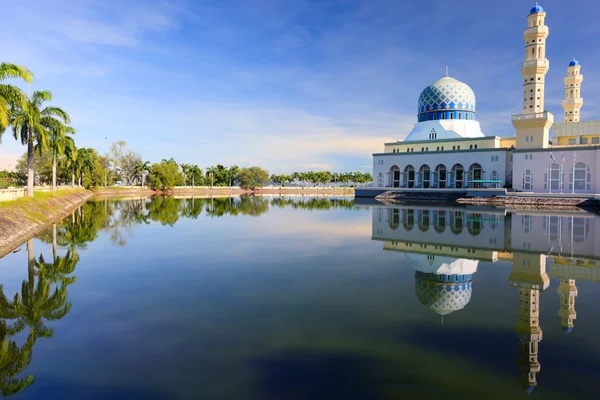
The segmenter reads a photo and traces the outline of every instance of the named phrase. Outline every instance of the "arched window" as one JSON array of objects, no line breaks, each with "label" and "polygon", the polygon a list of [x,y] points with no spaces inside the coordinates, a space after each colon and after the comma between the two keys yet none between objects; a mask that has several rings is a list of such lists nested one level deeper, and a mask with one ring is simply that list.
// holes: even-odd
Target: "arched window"
[{"label": "arched window", "polygon": [[573,241],[577,243],[584,242],[587,238],[589,230],[589,219],[581,217],[576,217],[569,220],[569,225],[573,224],[568,228],[572,233]]},{"label": "arched window", "polygon": [[533,178],[532,173],[529,169],[527,170],[526,170],[523,176],[523,190],[532,190]]},{"label": "arched window", "polygon": [[462,119],[462,113],[458,113],[458,119]]},{"label": "arched window", "polygon": [[399,168],[396,164],[390,168],[390,186],[393,187],[399,187],[400,185],[400,181],[401,173]]},{"label": "arched window", "polygon": [[572,191],[574,183],[574,191],[586,191],[590,190],[591,184],[591,175],[589,169],[585,163],[576,163],[573,170],[573,168],[571,168],[569,183],[570,181],[569,188]]},{"label": "arched window", "polygon": [[404,170],[403,177],[403,187],[413,188],[415,183],[415,170],[413,166],[411,165],[407,165]]},{"label": "arched window", "polygon": [[544,187],[547,190],[553,190],[555,191],[560,189],[560,167],[558,163],[553,163],[546,169]]},{"label": "arched window", "polygon": [[473,149],[473,145],[471,144],[469,148],[472,149]]},{"label": "arched window", "polygon": [[419,182],[421,187],[425,188],[429,188],[430,187],[431,179],[431,171],[429,166],[427,165],[422,165],[419,171],[419,180],[422,182]]},{"label": "arched window", "polygon": [[453,146],[453,150],[456,150],[456,146]]},{"label": "arched window", "polygon": [[467,228],[470,234],[474,236],[475,236],[479,235],[483,227],[482,220],[483,219],[482,214],[478,213],[474,213],[467,217]]},{"label": "arched window", "polygon": [[388,214],[388,223],[391,229],[395,230],[399,227],[400,223],[400,210],[396,208],[392,208],[394,209],[389,209]]},{"label": "arched window", "polygon": [[464,182],[464,167],[460,164],[455,164],[452,169],[451,173],[452,179],[452,183],[454,188],[463,188]]},{"label": "arched window", "polygon": [[454,112],[450,113],[450,119],[454,119],[454,113],[452,113]]},{"label": "arched window", "polygon": [[[468,181],[479,181],[483,179],[483,171],[481,165],[477,163],[473,163],[469,168],[468,173]],[[471,188],[472,187],[477,188],[481,187],[481,183],[479,182],[470,183]]]},{"label": "arched window", "polygon": [[404,227],[406,231],[410,231],[413,229],[414,225],[414,210],[412,209],[403,209],[402,212],[402,222]]},{"label": "arched window", "polygon": [[439,164],[436,168],[434,174],[434,186],[440,188],[446,188],[447,182],[447,171],[446,167],[442,164]]},{"label": "arched window", "polygon": [[478,146],[476,143],[474,146],[474,149],[477,149],[478,147]]}]

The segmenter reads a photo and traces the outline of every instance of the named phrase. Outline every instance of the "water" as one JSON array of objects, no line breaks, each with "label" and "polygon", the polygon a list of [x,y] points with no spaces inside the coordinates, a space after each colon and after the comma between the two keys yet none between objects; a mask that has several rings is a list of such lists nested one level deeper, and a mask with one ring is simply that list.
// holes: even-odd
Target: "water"
[{"label": "water", "polygon": [[35,258],[29,270],[27,245],[0,260],[0,279],[5,300],[0,296],[0,315],[6,322],[0,367],[2,393],[16,392],[15,398],[110,399],[324,399],[475,398],[497,399],[534,397],[544,399],[597,398],[597,377],[600,370],[599,324],[600,276],[600,217],[585,213],[510,212],[500,209],[360,205],[348,199],[247,197],[242,199],[195,199],[101,200],[89,202],[61,222],[32,241]]}]

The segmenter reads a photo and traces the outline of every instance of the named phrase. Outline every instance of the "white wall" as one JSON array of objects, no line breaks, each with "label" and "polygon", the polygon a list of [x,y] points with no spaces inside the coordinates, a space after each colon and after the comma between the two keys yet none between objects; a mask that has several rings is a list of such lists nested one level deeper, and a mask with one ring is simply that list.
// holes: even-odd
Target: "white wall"
[{"label": "white wall", "polygon": [[[378,186],[378,179],[379,173],[382,173],[383,179],[383,184],[386,188],[390,186],[390,177],[389,173],[392,166],[397,165],[402,172],[407,165],[412,165],[417,172],[423,164],[429,165],[432,173],[439,164],[444,164],[449,172],[455,164],[459,163],[464,167],[465,173],[473,163],[479,163],[485,173],[485,179],[490,179],[491,173],[494,169],[498,174],[498,179],[505,181],[506,177],[509,153],[506,149],[480,150],[470,150],[435,152],[425,152],[381,154],[375,154],[373,158],[373,174],[375,186]],[[497,156],[498,161],[492,161],[492,156]],[[505,183],[503,182],[500,187]]]},{"label": "white wall", "polygon": [[[575,193],[597,193],[600,186],[600,176],[597,172],[600,149],[571,149],[565,148],[551,149],[552,148],[542,151],[518,152],[514,152],[513,157],[513,187],[518,190],[524,190],[523,185],[523,176],[528,168],[533,174],[533,192],[546,193],[550,192],[545,186],[545,172],[553,162],[550,156],[552,154],[560,166],[562,163],[562,154],[564,151],[565,159],[562,174],[563,192],[567,193],[571,193],[570,185],[570,175],[573,163],[575,153],[577,157],[576,163],[585,163],[589,168],[591,175],[590,190],[576,190]],[[555,193],[561,191],[556,189],[551,191]]]}]

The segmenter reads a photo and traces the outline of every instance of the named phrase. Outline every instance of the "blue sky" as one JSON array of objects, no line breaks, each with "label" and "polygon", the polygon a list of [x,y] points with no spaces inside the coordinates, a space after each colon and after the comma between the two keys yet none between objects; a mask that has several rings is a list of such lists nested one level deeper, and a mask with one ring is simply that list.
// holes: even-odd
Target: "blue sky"
[{"label": "blue sky", "polygon": [[[450,75],[469,84],[476,91],[478,115],[485,135],[513,136],[510,114],[519,112],[521,78],[519,66],[524,54],[523,30],[532,1],[506,0],[500,2],[428,0],[412,1],[358,0],[227,0],[213,1],[191,0],[34,0],[4,4],[0,35],[2,59],[29,67],[37,75],[31,90],[52,89],[55,103],[69,111],[77,131],[77,145],[106,151],[110,141],[122,140],[151,162],[170,157],[205,167],[216,163],[265,166],[272,174],[313,169],[369,171],[372,153],[383,150],[383,142],[404,138],[416,121],[416,102],[421,89],[444,75],[445,64],[449,65]],[[596,16],[600,14],[600,1],[582,0],[570,8],[565,1],[551,0],[539,3],[545,8],[550,29],[547,52],[551,67],[546,80],[546,108],[560,118],[564,76],[568,62],[575,56],[582,64],[583,119],[599,119],[600,57]],[[6,132],[0,147],[0,167],[5,167],[25,150]]]}]

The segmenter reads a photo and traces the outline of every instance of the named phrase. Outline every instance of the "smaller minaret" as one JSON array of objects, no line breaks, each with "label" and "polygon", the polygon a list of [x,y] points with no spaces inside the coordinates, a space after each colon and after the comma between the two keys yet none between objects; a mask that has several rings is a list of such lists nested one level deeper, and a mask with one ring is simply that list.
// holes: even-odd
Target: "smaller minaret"
[{"label": "smaller minaret", "polygon": [[564,123],[576,122],[580,122],[580,110],[583,104],[580,91],[583,79],[583,75],[580,74],[580,70],[581,66],[577,60],[574,59],[569,63],[567,75],[564,79],[565,87],[565,98],[562,102],[562,106],[564,110]]},{"label": "smaller minaret", "polygon": [[575,298],[578,294],[578,290],[576,286],[576,281],[573,279],[561,279],[557,291],[560,296],[560,307],[558,313],[561,319],[561,326],[566,333],[571,333],[574,323],[572,322],[576,319],[575,302]]}]

